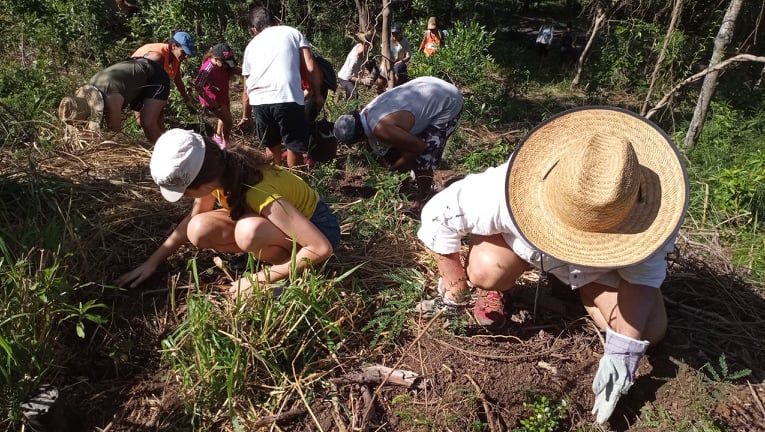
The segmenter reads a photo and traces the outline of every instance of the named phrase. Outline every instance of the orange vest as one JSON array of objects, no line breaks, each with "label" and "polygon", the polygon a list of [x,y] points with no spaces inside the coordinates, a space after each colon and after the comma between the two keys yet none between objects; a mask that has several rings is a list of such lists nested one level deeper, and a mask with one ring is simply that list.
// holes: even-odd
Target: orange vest
[{"label": "orange vest", "polygon": [[427,57],[433,54],[438,50],[441,45],[442,41],[442,36],[440,31],[433,33],[430,31],[426,31],[423,38],[421,43],[420,48]]},{"label": "orange vest", "polygon": [[145,44],[134,52],[131,57],[141,57],[150,52],[157,52],[163,57],[164,63],[164,69],[172,81],[177,76],[180,68],[180,62],[171,51],[169,45],[166,43],[151,43],[149,44]]}]

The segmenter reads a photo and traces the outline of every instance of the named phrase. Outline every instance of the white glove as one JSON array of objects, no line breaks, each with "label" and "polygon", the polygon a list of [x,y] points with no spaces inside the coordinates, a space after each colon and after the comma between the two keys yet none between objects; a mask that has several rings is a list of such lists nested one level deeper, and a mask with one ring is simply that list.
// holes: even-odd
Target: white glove
[{"label": "white glove", "polygon": [[610,418],[621,396],[626,394],[632,385],[639,361],[643,356],[649,344],[648,341],[639,341],[620,334],[609,328],[606,333],[605,353],[601,359],[593,383],[592,389],[596,396],[592,411],[598,423],[603,424]]}]

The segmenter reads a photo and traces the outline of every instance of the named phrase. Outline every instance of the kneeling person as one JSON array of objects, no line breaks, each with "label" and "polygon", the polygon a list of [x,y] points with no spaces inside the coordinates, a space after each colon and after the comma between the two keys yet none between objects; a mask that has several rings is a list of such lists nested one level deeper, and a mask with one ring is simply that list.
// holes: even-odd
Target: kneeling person
[{"label": "kneeling person", "polygon": [[421,77],[389,90],[377,97],[359,112],[340,116],[335,123],[334,133],[339,142],[354,143],[366,136],[371,147],[391,169],[399,171],[414,170],[418,191],[417,196],[413,204],[413,210],[419,210],[432,189],[434,169],[439,166],[447,140],[454,131],[462,111],[464,102],[463,96],[454,85],[433,77]]},{"label": "kneeling person", "polygon": [[[547,272],[578,291],[584,305],[596,325],[606,333],[605,351],[593,383],[595,402],[593,413],[601,424],[610,417],[620,396],[630,389],[640,360],[649,344],[661,340],[668,324],[660,287],[666,275],[666,254],[672,251],[688,204],[688,181],[684,165],[669,137],[655,125],[639,116],[620,109],[596,107],[570,110],[554,117],[531,131],[518,147],[507,163],[454,183],[431,199],[423,209],[418,237],[435,257],[439,271],[438,298],[421,302],[419,311],[451,310],[468,302],[469,282],[479,290],[473,314],[482,325],[502,325],[505,315],[501,292],[510,290],[522,273],[533,268]],[[469,235],[471,246],[463,267],[459,255],[462,237]]]},{"label": "kneeling person", "polygon": [[95,131],[104,123],[110,131],[118,132],[122,130],[122,110],[129,106],[133,111],[140,112],[140,124],[148,141],[153,144],[165,129],[160,120],[162,111],[167,102],[170,89],[170,78],[161,65],[161,57],[151,52],[147,57],[131,59],[117,63],[97,73],[90,79],[89,84],[79,88],[73,97],[64,97],[59,106],[59,118],[66,123],[86,121],[88,129]]},{"label": "kneeling person", "polygon": [[[150,165],[151,173],[164,198],[173,203],[183,196],[195,198],[192,210],[158,249],[141,265],[118,279],[117,284],[135,287],[151,275],[164,260],[185,243],[190,242],[199,248],[213,249],[220,252],[252,252],[258,260],[274,264],[251,277],[262,285],[288,278],[290,271],[293,246],[298,248],[295,258],[298,271],[327,260],[340,242],[340,229],[335,215],[315,190],[296,175],[285,169],[265,163],[265,157],[252,148],[241,146],[222,148],[210,139],[186,130],[172,129],[162,135],[155,145]],[[248,294],[252,288],[248,279],[242,278],[232,284],[230,294]]]}]

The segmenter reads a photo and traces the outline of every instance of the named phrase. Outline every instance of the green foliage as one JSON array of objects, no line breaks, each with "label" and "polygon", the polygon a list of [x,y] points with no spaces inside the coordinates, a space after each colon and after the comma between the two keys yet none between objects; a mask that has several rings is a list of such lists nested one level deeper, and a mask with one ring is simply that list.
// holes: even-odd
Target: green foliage
[{"label": "green foliage", "polygon": [[740,379],[751,375],[752,371],[746,368],[735,372],[731,371],[727,362],[725,354],[724,353],[719,356],[716,366],[708,362],[699,369],[706,372],[711,380],[715,382],[734,382]]},{"label": "green foliage", "polygon": [[464,159],[462,165],[465,170],[470,173],[480,172],[486,170],[487,168],[499,165],[507,161],[511,152],[509,144],[503,141],[497,141],[494,145],[484,150],[475,151],[467,155]]},{"label": "green foliage", "polygon": [[[756,218],[765,214],[765,152],[761,147],[761,140],[765,130],[765,105],[751,115],[735,109],[725,102],[712,102],[709,115],[696,147],[689,155],[692,176],[707,185],[709,198],[702,196],[696,196],[691,208],[696,212],[709,212],[720,215],[713,221],[730,219],[747,212]],[[737,224],[750,223],[752,218],[735,220]],[[705,200],[711,201],[712,209],[704,208]],[[707,214],[702,214],[701,219],[708,219]],[[679,135],[676,140],[683,139]]]},{"label": "green foliage", "polygon": [[568,413],[568,404],[565,400],[561,400],[557,405],[545,395],[530,395],[522,405],[531,413],[528,417],[519,421],[521,426],[515,429],[514,432],[553,432],[563,430],[564,426],[564,422]]},{"label": "green foliage", "polygon": [[382,305],[374,311],[374,317],[361,330],[365,333],[372,330],[373,334],[369,344],[371,349],[379,345],[394,345],[397,339],[411,316],[411,312],[416,304],[422,297],[424,281],[424,275],[415,269],[407,268],[403,269],[397,269],[386,277],[396,285],[381,290],[376,297],[376,302]]},{"label": "green foliage", "polygon": [[[162,358],[170,366],[181,386],[182,398],[195,423],[216,420],[223,407],[234,425],[247,420],[247,406],[261,404],[276,406],[284,395],[282,391],[273,391],[312,372],[321,362],[337,350],[337,344],[345,334],[341,324],[349,318],[348,299],[344,302],[338,286],[355,268],[330,281],[310,271],[294,278],[278,299],[272,298],[270,289],[256,289],[249,298],[230,304],[224,309],[207,293],[191,293],[187,300],[187,315],[179,325],[162,343]],[[198,280],[196,266],[192,265],[191,279]]]},{"label": "green foliage", "polygon": [[453,83],[466,95],[464,116],[470,120],[480,120],[489,125],[500,116],[506,94],[504,82],[499,73],[499,69],[489,50],[495,39],[495,33],[474,21],[466,22],[457,21],[451,28],[445,41],[445,47],[441,48],[436,54],[429,57],[420,52],[414,53],[411,63],[410,73],[413,77],[424,76],[434,76]]}]

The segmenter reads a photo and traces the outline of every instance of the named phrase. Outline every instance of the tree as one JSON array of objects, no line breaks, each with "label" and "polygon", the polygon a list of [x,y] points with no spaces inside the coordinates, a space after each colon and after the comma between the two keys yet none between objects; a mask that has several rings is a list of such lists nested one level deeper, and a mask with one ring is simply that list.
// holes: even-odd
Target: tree
[{"label": "tree", "polygon": [[358,16],[358,28],[359,32],[365,32],[370,29],[370,12],[369,5],[367,0],[355,0],[355,3]]},{"label": "tree", "polygon": [[645,116],[660,69],[665,57],[668,45],[671,37],[679,20],[682,8],[683,0],[675,0],[670,22],[668,26],[667,32],[664,38],[660,52],[650,79],[649,86],[641,111],[641,112]]},{"label": "tree", "polygon": [[571,84],[571,88],[578,86],[580,82],[584,64],[589,56],[594,42],[608,18],[619,6],[621,0],[594,0],[595,17],[590,32],[590,36],[587,43],[582,51],[577,63],[576,72]]},{"label": "tree", "polygon": [[[716,88],[719,75],[719,70],[713,70],[705,76],[701,91],[694,112],[683,146],[690,150],[694,147],[703,127],[704,122],[710,102]],[[714,46],[709,66],[711,68],[720,63],[725,51],[733,36],[734,32],[735,22],[744,0],[731,0],[720,27],[714,42]]]},{"label": "tree", "polygon": [[381,50],[381,69],[386,72],[387,86],[388,89],[393,88],[394,82],[394,74],[393,67],[390,56],[390,30],[391,26],[390,9],[391,0],[382,0],[382,27]]}]

